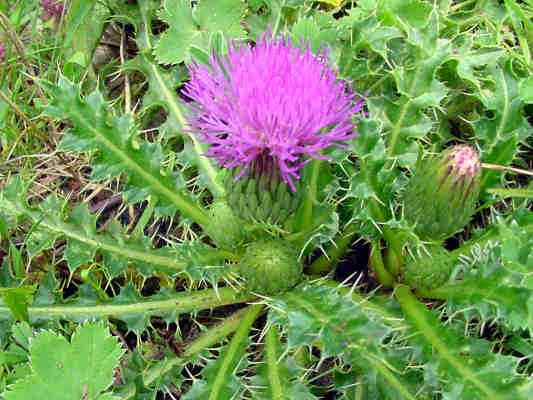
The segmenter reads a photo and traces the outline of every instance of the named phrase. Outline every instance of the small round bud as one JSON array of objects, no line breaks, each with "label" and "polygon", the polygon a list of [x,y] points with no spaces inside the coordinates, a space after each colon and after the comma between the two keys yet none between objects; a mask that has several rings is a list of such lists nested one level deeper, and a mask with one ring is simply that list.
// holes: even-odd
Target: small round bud
[{"label": "small round bud", "polygon": [[420,254],[414,255],[407,255],[404,267],[403,274],[405,282],[413,289],[417,290],[429,290],[437,288],[445,284],[449,279],[454,267],[454,261],[448,252],[439,245],[427,246],[425,250],[420,251]]},{"label": "small round bud", "polygon": [[263,294],[270,295],[280,293],[289,289],[296,285],[301,279],[303,267],[301,263],[298,259],[298,251],[291,245],[281,240],[268,239],[249,244],[239,266],[240,275],[246,280],[246,287],[251,291]]},{"label": "small round bud", "polygon": [[210,206],[209,213],[209,221],[205,227],[205,231],[214,242],[220,247],[229,249],[239,247],[245,240],[246,236],[246,232],[243,228],[243,221],[234,215],[230,207],[225,202],[217,201]]}]

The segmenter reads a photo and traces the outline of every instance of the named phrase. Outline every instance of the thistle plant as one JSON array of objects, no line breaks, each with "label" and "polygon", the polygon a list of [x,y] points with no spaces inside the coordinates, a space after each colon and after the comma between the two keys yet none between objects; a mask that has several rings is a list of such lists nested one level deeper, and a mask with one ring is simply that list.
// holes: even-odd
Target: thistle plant
[{"label": "thistle plant", "polygon": [[531,8],[519,2],[443,2],[371,0],[354,3],[329,0],[310,2],[176,0],[90,3],[72,0],[54,29],[26,30],[30,18],[39,18],[38,4],[19,2],[0,7],[0,26],[14,56],[0,68],[0,392],[6,400],[38,398],[63,399],[528,399],[532,397],[533,301],[531,282],[533,222],[530,185],[531,97]]}]

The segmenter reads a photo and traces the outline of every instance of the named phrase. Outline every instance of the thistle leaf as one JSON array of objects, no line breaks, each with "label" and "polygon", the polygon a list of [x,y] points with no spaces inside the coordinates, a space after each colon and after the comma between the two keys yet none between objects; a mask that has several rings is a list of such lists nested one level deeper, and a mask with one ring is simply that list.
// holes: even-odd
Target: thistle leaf
[{"label": "thistle leaf", "polygon": [[526,399],[531,397],[531,385],[527,386],[527,381],[518,375],[515,371],[519,360],[513,357],[495,354],[490,351],[490,343],[477,339],[466,338],[443,326],[437,318],[421,303],[411,293],[407,286],[400,285],[396,287],[395,294],[405,314],[408,321],[412,324],[410,342],[421,346],[422,352],[421,357],[427,362],[432,364],[432,369],[436,371],[443,383],[444,395],[454,398],[485,399]]},{"label": "thistle leaf", "polygon": [[[513,161],[518,151],[518,144],[532,134],[533,129],[526,119],[523,114],[524,103],[519,94],[519,83],[513,75],[511,64],[494,64],[489,67],[488,71],[492,85],[490,95],[485,95],[486,91],[481,91],[479,97],[486,109],[495,114],[493,118],[484,116],[474,122],[474,131],[482,146],[482,158],[484,162],[502,165],[508,165]],[[500,172],[487,170],[482,179],[482,188],[494,186],[498,184]]]},{"label": "thistle leaf", "polygon": [[154,106],[159,105],[165,108],[168,112],[167,120],[159,129],[163,132],[171,135],[182,134],[186,134],[191,143],[183,152],[192,165],[196,166],[200,172],[202,177],[212,194],[218,197],[222,196],[224,192],[223,186],[219,183],[219,171],[213,166],[212,161],[204,155],[205,149],[202,143],[197,139],[195,135],[188,133],[189,128],[185,117],[185,113],[176,93],[176,88],[179,83],[176,78],[175,73],[171,73],[164,70],[152,62],[145,55],[141,54],[126,64],[126,69],[130,69],[139,71],[143,73],[147,79],[148,85],[148,90],[143,99],[143,109],[146,110]]},{"label": "thistle leaf", "polygon": [[171,171],[162,171],[161,166],[163,153],[159,145],[138,141],[132,115],[114,116],[99,92],[94,92],[85,98],[80,97],[80,88],[62,77],[57,86],[44,84],[52,96],[51,104],[46,108],[46,113],[54,118],[71,120],[74,127],[64,135],[60,145],[61,149],[79,152],[92,151],[97,152],[96,163],[93,169],[93,177],[97,179],[105,179],[123,174],[128,182],[128,195],[136,200],[144,199],[150,195],[158,200],[159,211],[171,216],[178,210],[185,216],[200,224],[207,222],[206,214],[184,190],[183,183],[178,186],[179,178]]},{"label": "thistle leaf", "polygon": [[56,240],[60,238],[68,239],[64,255],[71,272],[83,265],[93,262],[97,253],[102,255],[104,270],[112,277],[122,274],[130,264],[134,264],[138,272],[146,276],[162,271],[173,275],[177,273],[187,273],[193,280],[217,282],[225,273],[224,259],[212,248],[200,242],[187,243],[155,249],[147,237],[128,236],[120,226],[107,232],[98,232],[96,226],[96,216],[90,213],[85,204],[80,204],[70,211],[58,197],[51,195],[37,207],[29,207],[24,200],[27,196],[25,185],[20,177],[14,177],[0,193],[0,210],[11,216],[24,217],[32,222],[33,226],[27,243],[30,256],[34,256],[46,249],[52,248]]},{"label": "thistle leaf", "polygon": [[512,218],[510,223],[500,222],[493,225],[497,231],[496,240],[490,241],[484,246],[475,247],[468,255],[461,257],[461,263],[456,273],[458,277],[454,283],[422,294],[427,297],[446,300],[447,311],[451,315],[463,314],[467,319],[478,318],[483,322],[498,322],[512,331],[518,331],[526,329],[533,333],[533,287],[529,277],[533,267],[533,250],[532,221],[527,219]]},{"label": "thistle leaf", "polygon": [[385,343],[393,341],[396,345],[399,338],[395,338],[395,332],[406,328],[387,307],[361,297],[340,294],[337,289],[316,285],[305,285],[273,301],[270,317],[272,322],[285,327],[287,335],[287,344],[290,349],[302,346],[317,345],[321,349],[323,357],[334,356],[341,357],[344,362],[353,366],[362,378],[371,398],[392,399],[415,399],[414,393],[423,387],[417,387],[424,379],[420,376],[414,380],[409,376],[414,371],[406,369],[410,358],[409,352],[390,349]]}]

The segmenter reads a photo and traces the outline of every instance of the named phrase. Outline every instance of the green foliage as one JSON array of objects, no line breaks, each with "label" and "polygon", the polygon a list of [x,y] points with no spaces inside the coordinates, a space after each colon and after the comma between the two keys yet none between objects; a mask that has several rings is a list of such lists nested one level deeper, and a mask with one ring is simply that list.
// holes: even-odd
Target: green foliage
[{"label": "green foliage", "polygon": [[30,342],[30,361],[33,373],[26,378],[18,380],[6,393],[4,399],[13,400],[45,397],[49,398],[71,400],[84,398],[89,399],[109,400],[116,398],[108,393],[102,394],[112,383],[114,370],[118,365],[119,360],[123,353],[122,348],[102,324],[92,324],[88,323],[80,326],[73,335],[70,343],[63,337],[51,331],[44,331],[38,334]]},{"label": "green foliage", "polygon": [[155,52],[158,62],[165,64],[175,64],[185,61],[190,63],[193,53],[200,53],[202,57],[207,58],[214,45],[217,33],[229,38],[244,38],[246,34],[240,24],[241,17],[243,13],[243,4],[241,0],[203,0],[193,8],[188,0],[164,0],[162,8],[158,14],[161,19],[169,25],[169,29],[160,36]]},{"label": "green foliage", "polygon": [[[533,5],[532,1],[322,0],[169,0],[66,2],[64,17],[45,20],[39,0],[0,2],[0,44],[7,50],[0,71],[0,397],[8,399],[230,399],[532,399],[533,259],[531,196],[532,81]],[[344,147],[328,149],[326,159],[309,161],[303,169],[296,197],[282,192],[267,196],[251,186],[237,193],[231,174],[205,155],[207,147],[189,128],[190,100],[181,93],[190,63],[206,63],[225,54],[229,47],[252,43],[267,32],[288,37],[297,45],[317,52],[365,103],[363,114],[354,118],[358,135]],[[403,211],[434,194],[430,189],[406,198],[410,178],[418,171],[417,160],[431,160],[455,144],[467,144],[479,151],[483,164],[480,195],[472,199],[478,208],[463,210],[444,200],[438,208],[432,202],[417,221],[434,225],[454,213],[468,212],[468,220],[454,227],[444,243],[429,243]],[[254,208],[254,219],[245,223],[227,208],[233,202],[233,208]]]},{"label": "green foliage", "polygon": [[[533,333],[533,286],[529,276],[533,263],[532,219],[530,215],[521,217],[519,213],[507,224],[502,221],[496,224],[496,238],[483,246],[476,247],[464,257],[456,272],[456,276],[461,278],[439,289],[427,291],[426,296],[448,300],[447,309],[450,314],[461,312],[467,319],[479,318],[482,322],[497,321],[503,326],[512,331],[528,330]],[[520,307],[515,306],[520,303]]]},{"label": "green foliage", "polygon": [[460,398],[522,399],[530,398],[531,393],[531,383],[514,373],[519,361],[510,356],[499,355],[489,351],[491,345],[483,341],[459,336],[451,329],[441,326],[437,318],[420,303],[410,292],[406,286],[398,286],[394,292],[409,321],[412,325],[413,342],[421,345],[422,352],[421,357],[427,362],[432,363],[431,367],[445,382],[443,394]]},{"label": "green foliage", "polygon": [[[372,304],[372,300],[361,297],[352,298],[348,295],[343,295],[334,289],[317,285],[308,285],[297,289],[287,294],[272,304],[272,322],[286,328],[287,334],[287,344],[289,348],[316,345],[321,349],[322,358],[336,356],[355,369],[356,375],[361,377],[363,383],[371,398],[402,398],[413,399],[418,389],[412,375],[418,373],[401,368],[402,363],[406,366],[410,357],[409,351],[401,350],[402,339],[396,335],[396,331],[400,332],[405,329],[404,323],[396,318],[395,312],[386,305]],[[419,384],[423,382],[422,376],[418,376]]]},{"label": "green foliage", "polygon": [[224,258],[211,248],[199,242],[182,243],[160,249],[154,249],[148,238],[128,235],[120,225],[112,224],[106,232],[98,232],[97,227],[97,216],[89,212],[85,204],[81,204],[70,210],[65,202],[55,196],[51,195],[36,208],[28,206],[24,200],[27,190],[20,179],[14,178],[0,195],[0,210],[9,216],[28,219],[32,224],[27,243],[27,250],[30,257],[36,256],[44,250],[52,248],[58,239],[67,238],[67,244],[63,255],[71,273],[81,267],[92,263],[97,252],[101,257],[103,270],[111,277],[122,275],[130,264],[134,264],[136,271],[143,275],[148,276],[159,271],[172,275],[181,272],[187,273],[193,280],[208,280],[216,282],[221,277]]},{"label": "green foliage", "polygon": [[164,156],[162,149],[156,144],[140,141],[136,134],[134,122],[131,115],[116,116],[112,115],[100,92],[94,92],[82,100],[78,86],[62,78],[57,86],[45,84],[53,100],[46,110],[47,114],[55,118],[69,118],[75,126],[62,137],[60,148],[66,151],[97,151],[98,155],[94,162],[92,177],[99,180],[117,176],[126,172],[129,188],[124,194],[129,201],[136,202],[152,195],[158,202],[161,212],[172,215],[178,209],[187,217],[201,224],[206,222],[206,216],[190,196],[183,191],[184,182],[180,184],[178,177],[170,171],[162,171],[161,166]]}]

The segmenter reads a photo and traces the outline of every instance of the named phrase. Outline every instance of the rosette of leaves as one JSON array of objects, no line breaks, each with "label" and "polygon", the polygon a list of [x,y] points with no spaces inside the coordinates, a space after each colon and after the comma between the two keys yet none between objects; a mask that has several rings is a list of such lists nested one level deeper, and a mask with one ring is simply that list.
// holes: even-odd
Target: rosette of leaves
[{"label": "rosette of leaves", "polygon": [[[0,192],[1,275],[1,390],[7,399],[32,392],[51,377],[41,363],[49,351],[55,361],[68,363],[71,371],[87,377],[86,364],[98,371],[74,389],[68,379],[50,382],[62,398],[145,399],[163,395],[193,399],[255,398],[260,399],[366,398],[373,399],[531,399],[531,367],[533,315],[530,191],[511,175],[492,170],[483,173],[478,207],[482,208],[452,241],[426,245],[402,216],[402,192],[421,153],[438,153],[452,142],[466,142],[480,150],[482,163],[527,165],[520,153],[532,130],[525,117],[528,92],[530,9],[515,2],[440,2],[371,0],[358,2],[248,1],[172,1],[131,3],[109,2],[109,13],[134,32],[138,53],[120,71],[142,81],[131,83],[137,106],[134,113],[101,84],[94,90],[86,90],[93,82],[74,83],[66,79],[40,84],[48,105],[42,117],[65,128],[58,151],[74,156],[85,154],[91,158],[90,179],[101,184],[118,181],[123,201],[135,211],[134,223],[92,212],[86,204],[74,204],[60,192],[44,196],[27,170],[7,179]],[[328,160],[307,163],[300,182],[301,204],[290,222],[276,229],[242,221],[224,207],[224,172],[205,153],[205,146],[191,133],[184,116],[185,103],[176,90],[186,78],[182,62],[207,62],[206,54],[227,51],[223,33],[238,40],[253,40],[268,27],[328,50],[328,56],[344,78],[353,78],[353,89],[367,95],[368,118],[358,125],[359,136],[345,148],[332,150]],[[282,265],[289,257],[298,277],[282,291],[247,285],[238,272],[255,253],[248,248],[271,240],[288,249],[286,258],[261,254],[261,260]],[[367,241],[371,250],[357,254],[361,271],[344,262],[326,278],[356,241]],[[418,259],[434,253],[452,273],[445,279]],[[152,233],[150,225],[173,220],[171,234]],[[91,13],[81,13],[67,20],[91,23]],[[122,341],[124,355],[103,325]],[[69,342],[56,332],[75,332]],[[334,279],[359,272],[362,278]],[[430,247],[427,253],[413,253],[413,248]],[[156,124],[158,135],[146,134]],[[276,275],[287,281],[286,269]],[[91,326],[85,320],[102,321]]]}]

